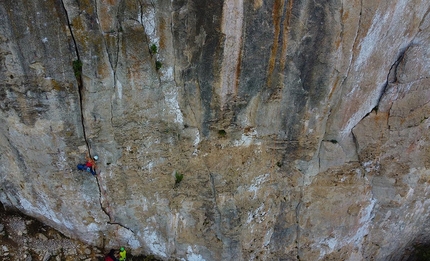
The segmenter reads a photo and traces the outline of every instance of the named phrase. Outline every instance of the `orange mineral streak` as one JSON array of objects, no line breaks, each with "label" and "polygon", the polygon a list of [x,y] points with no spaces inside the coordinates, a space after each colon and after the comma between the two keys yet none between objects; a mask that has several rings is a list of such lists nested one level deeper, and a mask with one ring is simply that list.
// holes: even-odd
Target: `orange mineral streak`
[{"label": "orange mineral streak", "polygon": [[272,83],[272,79],[273,71],[275,66],[276,58],[278,50],[278,45],[280,35],[281,25],[281,20],[284,1],[282,0],[275,0],[274,2],[273,13],[274,35],[274,39],[273,43],[269,60],[267,79],[267,86],[270,87]]},{"label": "orange mineral streak", "polygon": [[282,72],[284,70],[285,70],[286,61],[287,57],[288,37],[290,30],[290,24],[292,12],[293,2],[293,0],[289,0],[288,3],[287,11],[285,20],[284,25],[282,37],[283,41],[282,48],[281,60],[280,62]]},{"label": "orange mineral streak", "polygon": [[335,81],[331,90],[329,94],[329,100],[331,99],[333,94],[337,88],[339,83],[340,78],[338,77],[336,77]]},{"label": "orange mineral streak", "polygon": [[104,3],[107,4],[112,5],[117,4],[118,1],[119,3],[119,0],[104,0]]},{"label": "orange mineral streak", "polygon": [[165,49],[166,45],[166,23],[165,19],[161,17],[160,19],[159,26],[160,37],[159,46],[160,49]]},{"label": "orange mineral streak", "polygon": [[[100,2],[98,9],[102,11],[103,20],[104,20],[105,26],[102,26],[103,30],[108,30],[103,32],[111,31],[116,28],[116,22],[117,18],[118,6],[121,2],[121,0],[105,0]],[[101,19],[99,14],[99,19]],[[103,21],[98,21],[101,23]],[[110,27],[105,27],[108,26]]]},{"label": "orange mineral streak", "polygon": [[388,118],[388,113],[379,112],[377,113],[376,114],[374,118],[375,122],[379,125],[383,125],[387,122]]},{"label": "orange mineral streak", "polygon": [[[342,25],[346,24],[349,17],[349,11],[345,11],[342,7],[341,12],[341,23]],[[338,49],[341,45],[343,38],[344,32],[342,31],[337,38],[335,42],[335,48]]]}]

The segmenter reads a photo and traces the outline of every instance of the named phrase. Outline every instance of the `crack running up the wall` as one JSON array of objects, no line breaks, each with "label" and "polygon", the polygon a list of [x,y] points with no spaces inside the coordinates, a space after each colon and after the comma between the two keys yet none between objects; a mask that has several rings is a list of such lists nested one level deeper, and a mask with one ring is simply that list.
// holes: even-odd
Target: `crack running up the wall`
[{"label": "crack running up the wall", "polygon": [[74,36],[69,17],[68,13],[63,1],[61,1],[62,6],[65,13],[66,20],[67,22],[67,26],[70,32],[71,38],[72,39],[76,55],[76,60],[72,62],[73,69],[78,85],[78,93],[80,109],[80,115],[83,133],[84,138],[88,152],[91,157],[91,153],[89,145],[86,134],[84,118],[83,111],[83,92],[82,69],[82,60],[81,60],[76,40]]},{"label": "crack running up the wall", "polygon": [[[73,32],[68,13],[63,1],[61,1],[62,6],[65,13],[68,28],[70,32],[71,38],[73,42],[76,55],[76,60],[72,64],[75,75],[78,85],[78,92],[80,111],[80,115],[83,133],[84,138],[89,156],[92,157],[90,148],[86,133],[85,122],[83,110],[83,98],[84,94],[82,76],[82,62],[75,37]],[[109,218],[109,224],[118,224],[112,222],[113,219],[110,212],[110,208],[108,202],[106,206],[103,204],[102,193],[102,188],[98,176],[96,176],[96,180],[99,191],[99,202],[102,210]],[[133,231],[125,226],[121,226],[131,231]]]}]

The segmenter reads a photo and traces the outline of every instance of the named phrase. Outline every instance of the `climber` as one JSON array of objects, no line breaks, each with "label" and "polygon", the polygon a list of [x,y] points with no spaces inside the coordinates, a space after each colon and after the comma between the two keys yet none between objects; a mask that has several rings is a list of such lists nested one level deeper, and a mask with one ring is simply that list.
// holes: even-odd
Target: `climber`
[{"label": "climber", "polygon": [[104,261],[118,261],[117,255],[117,251],[114,250],[116,249],[111,249],[108,255],[106,255]]},{"label": "climber", "polygon": [[90,156],[88,151],[86,154],[86,163],[84,164],[78,164],[77,166],[78,170],[84,170],[91,173],[91,174],[95,176],[97,174],[96,171],[96,161],[98,160],[98,156],[97,155],[92,158]]},{"label": "climber", "polygon": [[126,252],[124,247],[121,247],[120,250],[120,254],[119,252],[120,257],[119,260],[121,261],[125,261],[126,259]]}]

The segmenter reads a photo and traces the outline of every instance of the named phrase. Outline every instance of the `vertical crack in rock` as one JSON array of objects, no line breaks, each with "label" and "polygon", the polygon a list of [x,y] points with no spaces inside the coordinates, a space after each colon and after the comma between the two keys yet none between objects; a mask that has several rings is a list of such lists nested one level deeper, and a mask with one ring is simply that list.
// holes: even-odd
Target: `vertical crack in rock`
[{"label": "vertical crack in rock", "polygon": [[217,193],[216,191],[214,178],[212,173],[210,173],[210,180],[213,194],[214,200],[214,206],[216,213],[215,217],[216,235],[221,241],[223,241],[223,237],[221,232],[220,230],[221,218],[221,214],[217,204]]},{"label": "vertical crack in rock", "polygon": [[[362,161],[360,158],[359,148],[359,144],[357,138],[352,130],[351,133],[355,149],[355,152],[357,156],[359,165],[362,166],[363,166]],[[363,176],[367,176],[364,174],[367,172],[363,171]],[[368,114],[362,119],[363,120]],[[359,121],[360,123],[361,121],[361,120]]]},{"label": "vertical crack in rock", "polygon": [[[119,57],[119,28],[121,28],[121,25],[117,15],[117,17],[119,25],[114,32],[103,32],[101,26],[100,29],[102,32],[102,36],[103,42],[105,47],[108,60],[112,72],[113,78],[113,87],[115,90],[118,88],[117,83],[117,69]],[[108,43],[106,39],[106,34],[108,35],[107,37],[111,37],[111,36],[115,37],[116,43],[114,53],[111,54],[110,52]],[[110,120],[113,127],[113,99],[111,99],[110,110],[111,117]],[[97,19],[97,24],[100,26],[100,22],[98,13],[97,2],[94,3],[95,7],[95,12]]]},{"label": "vertical crack in rock", "polygon": [[354,51],[357,47],[359,34],[362,22],[363,10],[363,0],[361,0],[360,3],[360,9],[359,18],[356,35],[355,36],[352,49],[352,55],[350,61],[350,63],[348,67],[347,76],[348,76],[351,69],[351,65],[354,59]]},{"label": "vertical crack in rock", "polygon": [[[99,180],[100,176],[101,175],[97,175],[96,178],[97,183],[99,190],[99,198],[100,206],[103,212],[107,215],[109,219],[108,224],[117,224],[112,221],[113,219],[110,209],[110,205],[107,199],[106,191],[102,189],[102,187]],[[103,203],[103,199],[107,200],[106,201],[106,203]]]},{"label": "vertical crack in rock", "polygon": [[[341,43],[342,45],[345,29],[345,27],[344,20],[343,20],[345,16],[344,3],[345,2],[341,1],[340,18],[340,25],[341,27],[339,35],[339,47]],[[334,69],[338,72],[337,68]]]},{"label": "vertical crack in rock", "polygon": [[[97,6],[97,0],[94,1],[96,19],[97,19],[100,31],[102,32],[103,43],[105,47],[106,53],[111,70],[112,71],[114,88],[117,88],[116,73],[118,63],[119,47],[119,41],[118,32],[115,32],[116,44],[115,54],[111,58],[109,47],[105,37],[105,32],[102,31],[100,24]],[[106,191],[102,186],[99,179],[101,179],[100,175],[97,175],[96,180],[98,185],[99,191],[99,198],[100,206],[103,212],[108,216],[109,220],[107,223],[113,225],[117,225],[126,229],[130,231],[134,234],[136,233],[133,230],[126,226],[118,222],[114,222],[114,218],[111,212],[111,208],[108,199]],[[111,117],[111,124],[113,120],[113,101],[111,98],[111,105],[110,103],[111,111],[110,109]]]},{"label": "vertical crack in rock", "polygon": [[78,85],[78,91],[80,110],[81,121],[84,139],[89,153],[90,153],[91,156],[90,147],[87,138],[86,133],[84,117],[83,110],[83,91],[82,70],[82,63],[79,52],[76,40],[74,36],[71,24],[68,13],[63,0],[61,2],[64,11],[67,24],[74,46],[77,59],[76,61],[73,61],[73,69]]},{"label": "vertical crack in rock", "polygon": [[[173,82],[175,83],[175,87],[178,87],[179,85],[177,81],[176,70],[176,55],[172,55],[173,57]],[[170,32],[172,36],[173,36],[175,35],[174,30],[174,12],[171,12],[170,28]],[[172,47],[174,45],[173,41],[173,37],[172,38]],[[185,88],[185,83],[184,85],[184,90]],[[153,5],[152,1],[151,2]],[[191,105],[190,107],[192,107]],[[155,10],[155,7],[154,8]]]},{"label": "vertical crack in rock", "polygon": [[[357,122],[357,125],[365,119],[373,110],[377,113],[382,100],[389,87],[390,84],[394,84],[398,82],[397,75],[397,70],[399,65],[403,59],[408,49],[413,45],[411,41],[403,50],[401,50],[396,60],[391,66],[387,75],[385,83],[379,95],[378,100],[374,108],[364,116],[361,120]],[[358,158],[358,163],[363,167],[363,164],[359,151],[360,150],[358,140],[353,131],[351,133],[355,147],[355,151]],[[390,104],[390,108],[387,109],[387,120],[386,124],[388,129],[390,128],[388,124],[390,112],[392,104]],[[363,168],[363,178],[366,176],[366,172]],[[352,130],[356,127],[354,126],[351,130]]]},{"label": "vertical crack in rock", "polygon": [[[402,50],[401,50],[396,60],[391,66],[387,75],[385,83],[379,95],[378,100],[374,108],[368,113],[359,121],[358,121],[357,125],[365,119],[373,110],[377,113],[382,100],[389,87],[390,84],[394,84],[398,82],[397,75],[397,70],[399,65],[403,59],[407,51],[412,45],[412,41]],[[355,151],[358,158],[359,165],[363,167],[362,159],[360,159],[360,155],[359,150],[360,150],[358,141],[353,131],[351,133],[355,147]],[[390,112],[392,104],[390,104],[390,108],[387,109],[387,120],[386,124],[388,129],[390,128],[388,124]],[[366,172],[363,168],[363,177],[366,177]],[[354,126],[351,130],[352,130],[356,127]]]},{"label": "vertical crack in rock", "polygon": [[426,12],[423,16],[423,17],[418,27],[419,30],[418,30],[416,35],[415,35],[414,39],[416,36],[417,35],[423,30],[421,28],[423,24],[426,20],[427,17],[430,13],[430,7],[429,7]]},{"label": "vertical crack in rock", "polygon": [[[142,26],[145,42],[148,52],[152,58],[152,56],[153,56],[150,45],[150,40],[147,33],[144,23],[143,19],[144,15],[144,9],[145,7],[143,2],[142,1],[138,1],[139,7],[139,14],[138,19],[133,19],[131,20],[135,20]],[[157,74],[157,78],[160,85],[161,88],[161,76],[158,72]],[[154,13],[156,9],[154,2],[150,1],[151,6],[154,8]],[[156,69],[157,71],[157,59],[156,59],[152,61],[153,62]],[[155,57],[158,54],[154,54]]]},{"label": "vertical crack in rock", "polygon": [[385,83],[396,83],[398,82],[397,75],[397,70],[399,65],[402,61],[406,53],[409,49],[411,47],[414,45],[413,43],[415,36],[404,49],[400,50],[400,52],[397,59],[396,60],[391,66],[387,76],[387,82]]},{"label": "vertical crack in rock", "polygon": [[387,75],[385,84],[384,85],[381,91],[379,96],[378,101],[374,109],[377,111],[380,103],[389,85],[398,81],[397,76],[397,70],[400,63],[403,59],[406,52],[412,44],[413,43],[409,43],[403,50],[401,50],[399,55],[395,62],[392,64]]},{"label": "vertical crack in rock", "polygon": [[[123,25],[121,25],[120,21],[118,21],[119,25],[118,31],[116,34],[116,51],[115,49],[116,54],[115,55],[116,59],[113,69],[112,67],[113,72],[113,74],[114,88],[117,89],[118,88],[117,83],[117,69],[119,58],[120,52],[120,48],[119,43],[120,45],[119,29]],[[111,123],[113,127],[113,110],[114,112],[113,106],[113,102],[111,99]],[[111,67],[112,66],[112,62],[109,63],[111,63]]]},{"label": "vertical crack in rock", "polygon": [[[343,85],[351,71],[351,66],[354,60],[355,54],[354,56],[354,51],[357,47],[358,43],[358,39],[361,26],[362,22],[363,8],[363,0],[361,0],[360,3],[360,8],[359,19],[356,34],[354,38],[352,49],[351,56],[349,60],[349,63],[345,77],[342,80],[339,85],[342,88]],[[342,20],[341,18],[342,24],[341,22],[342,30],[342,35],[343,37],[344,25]]]},{"label": "vertical crack in rock", "polygon": [[[146,33],[144,24],[143,19],[144,15],[143,8],[144,10],[143,3],[140,1],[138,1],[139,5],[139,19],[137,20],[140,25],[142,26],[146,42],[147,48],[148,48],[148,52],[151,53],[150,46],[147,44],[149,43],[148,36]],[[155,11],[155,7],[153,3],[151,1],[151,5],[153,5]]]},{"label": "vertical crack in rock", "polygon": [[300,248],[300,235],[301,237],[300,228],[300,214],[303,198],[303,194],[304,180],[303,173],[302,176],[299,186],[300,192],[299,197],[299,201],[295,209],[296,233],[296,237],[295,241],[297,253],[296,252],[297,260],[301,261],[300,257],[301,253]]},{"label": "vertical crack in rock", "polygon": [[[71,23],[69,17],[67,10],[65,6],[64,1],[61,1],[62,6],[65,13],[67,24],[75,49],[77,60],[73,62],[73,68],[78,84],[78,91],[80,111],[81,121],[83,133],[84,138],[88,152],[91,158],[91,152],[88,140],[86,134],[85,122],[84,118],[83,107],[83,93],[82,68],[82,63],[79,52],[77,42],[74,36]],[[111,217],[109,213],[108,209],[103,206],[102,197],[102,188],[98,178],[96,178],[97,186],[99,190],[99,203],[102,210],[109,218],[111,221]]]},{"label": "vertical crack in rock", "polygon": [[[113,69],[112,67],[113,72],[114,89],[117,90],[118,88],[118,84],[123,84],[119,82],[117,82],[117,69],[120,52],[120,45],[119,47],[120,42],[120,38],[118,34],[117,36],[116,39],[116,51],[115,49],[116,55],[116,59],[115,64]],[[113,112],[114,110],[113,105],[113,101],[111,98],[111,125],[114,126],[113,121]],[[119,28],[121,28],[121,26],[123,25],[119,24]],[[119,20],[118,22],[120,23]],[[117,33],[119,34],[119,32]],[[112,66],[112,62],[111,65]]]},{"label": "vertical crack in rock", "polygon": [[[353,42],[353,44],[348,66],[346,70],[346,74],[342,78],[338,86],[341,88],[339,92],[342,93],[342,89],[344,84],[348,78],[349,75],[352,68],[352,64],[355,56],[354,51],[357,47],[359,34],[362,22],[363,8],[363,0],[360,0],[360,10],[357,28]],[[340,35],[339,44],[342,44],[345,30],[344,17],[344,5],[342,0],[341,17],[340,22],[341,26],[341,30]],[[318,148],[318,152],[319,170],[321,169],[321,160],[320,156],[321,150],[321,145],[324,140],[320,139]],[[330,106],[330,110],[327,115],[327,119],[329,119],[332,111],[333,106]],[[334,104],[340,102],[340,98],[334,98],[335,100],[330,104]],[[334,87],[330,92],[329,96],[331,99],[334,92]],[[327,127],[326,125],[323,137],[327,137]],[[336,68],[335,71],[339,72]],[[337,80],[336,83],[337,85]]]},{"label": "vertical crack in rock", "polygon": [[[340,88],[342,88],[349,75],[352,68],[352,64],[354,60],[355,56],[354,50],[357,48],[358,43],[358,39],[362,22],[363,10],[363,0],[361,0],[360,3],[360,10],[357,28],[353,42],[352,51],[351,58],[350,56],[348,67],[345,75],[339,84]],[[342,5],[342,16],[340,20],[341,20],[341,37],[343,37],[344,28],[344,24],[342,19],[343,17],[343,2]],[[319,150],[318,155],[320,155],[321,151],[321,142],[323,142],[322,138],[319,146]],[[357,143],[354,143],[356,148],[355,149],[358,156],[358,150]],[[323,136],[321,137],[326,137],[326,134],[327,128],[326,128]],[[331,108],[330,111],[327,117],[330,117],[331,112]],[[318,156],[319,158],[319,162],[320,164],[320,156]],[[319,164],[319,169],[320,169],[320,165]],[[338,98],[338,102],[340,101]],[[352,135],[353,135],[352,131],[351,130]],[[352,138],[355,139],[355,137]],[[330,95],[331,96],[332,92]],[[353,128],[350,129],[352,130]]]}]

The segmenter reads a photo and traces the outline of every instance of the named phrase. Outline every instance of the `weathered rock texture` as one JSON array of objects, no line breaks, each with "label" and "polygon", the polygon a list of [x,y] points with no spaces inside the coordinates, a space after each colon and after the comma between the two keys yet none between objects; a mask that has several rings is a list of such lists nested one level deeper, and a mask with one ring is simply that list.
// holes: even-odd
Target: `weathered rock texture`
[{"label": "weathered rock texture", "polygon": [[66,261],[81,260],[93,260],[102,259],[104,255],[100,250],[95,247],[88,247],[76,240],[66,238],[55,230],[35,220],[16,213],[5,212],[3,206],[0,204],[0,216],[1,220],[0,227],[0,259],[5,261],[32,260],[62,260]]},{"label": "weathered rock texture", "polygon": [[[170,0],[151,1],[147,0],[5,0],[0,3],[0,168],[1,180],[0,201],[57,229],[67,235],[101,247],[125,245],[134,253],[153,254],[161,259],[200,260],[400,260],[406,258],[404,253],[416,245],[429,243],[429,213],[430,153],[429,149],[430,79],[430,3],[425,0],[332,0],[328,1],[258,0]],[[86,149],[100,156],[98,177],[76,171]],[[175,173],[183,174],[183,180],[175,185]]]}]

